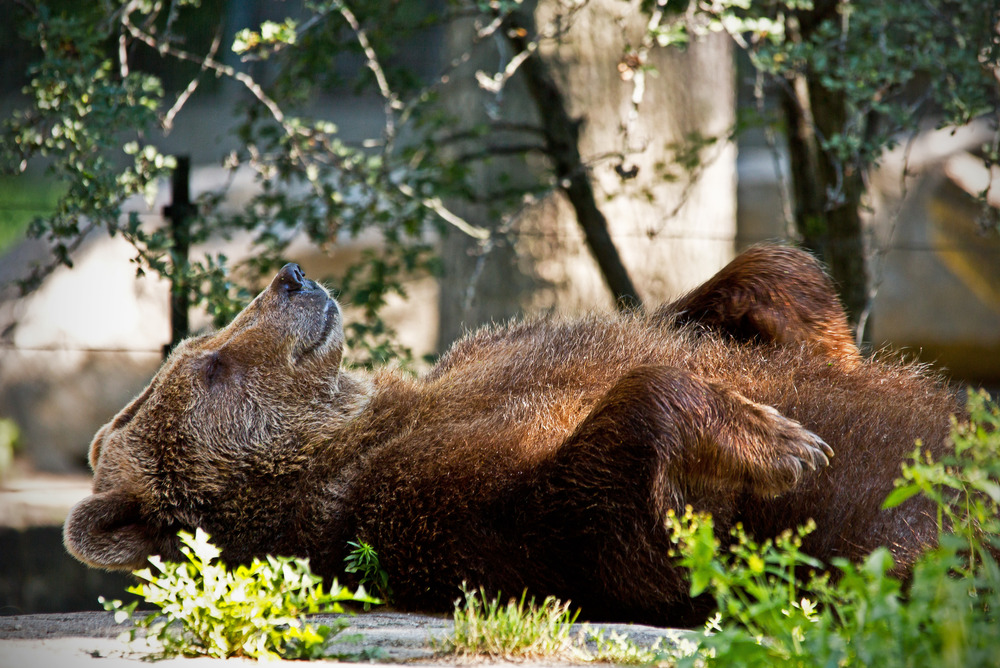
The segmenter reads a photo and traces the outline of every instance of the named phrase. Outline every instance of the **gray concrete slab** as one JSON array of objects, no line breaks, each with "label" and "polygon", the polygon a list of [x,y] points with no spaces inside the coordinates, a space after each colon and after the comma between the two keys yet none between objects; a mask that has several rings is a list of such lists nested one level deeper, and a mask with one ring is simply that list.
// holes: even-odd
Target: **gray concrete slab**
[{"label": "gray concrete slab", "polygon": [[[0,617],[0,668],[138,668],[151,651],[141,639],[130,643],[119,637],[128,627],[115,624],[111,613],[101,612],[27,615]],[[358,644],[343,644],[344,652],[356,652],[362,649],[378,647],[382,652],[377,665],[417,663],[423,666],[453,666],[477,661],[468,657],[443,656],[433,649],[435,642],[443,640],[451,631],[452,623],[448,617],[380,611],[352,615],[350,627],[343,633],[360,633],[364,639]],[[639,646],[650,646],[659,638],[675,639],[678,630],[635,625],[600,625],[607,634],[613,631],[626,634]],[[256,665],[253,661],[238,659],[225,660],[202,658],[156,661],[156,667],[173,667],[198,668],[204,666],[227,666]],[[517,662],[519,666],[566,665],[570,660],[537,662]],[[321,615],[315,617],[316,623],[323,623],[328,617]],[[572,633],[578,634],[584,628],[578,624]]]},{"label": "gray concrete slab", "polygon": [[[112,613],[102,612],[27,615],[0,617],[0,668],[57,668],[82,665],[106,667],[129,666],[136,667],[152,651],[141,638],[131,643],[119,636],[128,629],[128,624],[115,624]],[[450,631],[450,621],[444,618],[381,612],[353,615],[351,625],[343,634],[362,634],[362,643],[342,645],[345,653],[356,652],[366,648],[380,647],[387,662],[400,662],[418,660],[433,660],[435,655],[431,647],[431,638],[443,638]],[[219,660],[201,658],[158,661],[157,666],[185,665],[193,666],[218,664]],[[327,616],[319,615],[314,620],[318,625],[330,620]],[[226,661],[225,666],[240,665],[245,661],[231,659]]]}]

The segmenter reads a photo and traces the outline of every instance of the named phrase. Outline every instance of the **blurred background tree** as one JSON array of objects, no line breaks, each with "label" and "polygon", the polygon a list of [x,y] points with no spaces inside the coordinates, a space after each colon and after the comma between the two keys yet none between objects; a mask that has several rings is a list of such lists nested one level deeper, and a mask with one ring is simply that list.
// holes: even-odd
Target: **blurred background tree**
[{"label": "blurred background tree", "polygon": [[[28,291],[54,266],[72,263],[73,252],[92,229],[123,236],[135,247],[137,271],[159,273],[222,324],[250,297],[249,286],[283,262],[290,242],[302,234],[321,247],[335,246],[340,237],[376,230],[383,244],[337,278],[347,300],[365,312],[348,334],[362,364],[374,365],[400,355],[378,313],[389,294],[403,291],[401,276],[442,270],[429,238],[450,231],[443,261],[458,273],[441,305],[488,301],[489,284],[517,282],[521,252],[508,233],[529,207],[537,217],[570,211],[612,301],[633,308],[644,299],[633,277],[652,261],[642,251],[691,200],[733,195],[699,183],[708,170],[732,163],[731,137],[751,124],[785,132],[791,160],[795,236],[829,266],[853,322],[864,321],[873,295],[860,213],[865,204],[866,176],[886,149],[916,131],[927,117],[941,125],[959,125],[997,110],[998,0],[945,0],[888,4],[865,0],[693,0],[689,2],[598,0],[488,0],[281,3],[268,9],[274,16],[250,27],[245,2],[105,0],[94,2],[9,3],[24,44],[32,49],[26,105],[5,122],[2,151],[6,171],[20,172],[40,158],[62,188],[50,214],[33,219],[28,234],[49,240],[53,257],[23,282]],[[158,144],[198,90],[229,85],[241,90],[235,148],[223,158],[227,169],[252,168],[259,192],[237,213],[222,210],[222,191],[200,196],[184,242],[122,207],[130,198],[151,196],[177,163]],[[316,107],[322,92],[376,90],[382,102],[382,136],[350,145]],[[782,104],[734,122],[730,42],[747,54],[762,92],[769,87]],[[251,234],[255,251],[237,268],[221,252],[191,259],[179,248],[241,233]],[[611,239],[607,210],[638,220],[631,248]],[[441,65],[414,67],[426,36],[446,41]],[[464,318],[464,326],[510,314],[495,305]],[[725,239],[711,248],[707,275],[732,251]],[[733,210],[713,211],[700,201],[703,227]],[[665,99],[649,92],[655,76],[667,79]],[[693,62],[673,55],[707,41]],[[684,249],[669,261],[693,284],[692,270],[680,270]],[[997,142],[983,151],[989,166],[996,158]],[[489,274],[491,257],[510,278]],[[573,69],[588,56],[601,67]],[[677,291],[677,281],[645,296]]]},{"label": "blurred background tree", "polygon": [[[961,127],[982,116],[992,117],[994,141],[981,149],[987,166],[998,163],[998,77],[1000,73],[1000,3],[996,0],[929,0],[922,2],[883,3],[872,0],[727,0],[697,4],[711,29],[724,29],[749,57],[763,84],[772,88],[780,101],[779,113],[757,119],[783,129],[789,151],[794,203],[794,226],[801,243],[829,266],[853,325],[865,322],[874,297],[861,216],[866,203],[869,176],[887,150],[912,138],[930,123],[940,127]],[[982,229],[997,231],[996,209],[983,206]]]}]

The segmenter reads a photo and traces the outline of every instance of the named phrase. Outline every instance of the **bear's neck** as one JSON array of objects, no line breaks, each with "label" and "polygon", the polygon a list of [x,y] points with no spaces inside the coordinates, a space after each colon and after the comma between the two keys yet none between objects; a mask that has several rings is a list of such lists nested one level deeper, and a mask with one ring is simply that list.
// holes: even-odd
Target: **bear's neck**
[{"label": "bear's neck", "polygon": [[331,456],[339,459],[338,451],[344,439],[344,433],[365,411],[375,392],[375,385],[368,373],[340,370],[323,390],[317,390],[308,410],[302,410],[290,434],[294,449],[302,453],[307,461],[312,461],[310,467],[324,467]]},{"label": "bear's neck", "polygon": [[365,410],[375,392],[375,385],[371,376],[363,372],[347,371],[342,369],[335,380],[333,391],[335,411],[329,418],[328,424],[333,428],[338,430],[353,420]]},{"label": "bear's neck", "polygon": [[317,468],[323,470],[327,479],[337,478],[374,448],[391,439],[402,423],[397,416],[414,403],[413,398],[420,393],[415,388],[414,379],[394,371],[382,370],[372,374],[361,371],[342,371],[335,384],[332,409],[322,417],[323,423],[313,430],[311,444]]}]

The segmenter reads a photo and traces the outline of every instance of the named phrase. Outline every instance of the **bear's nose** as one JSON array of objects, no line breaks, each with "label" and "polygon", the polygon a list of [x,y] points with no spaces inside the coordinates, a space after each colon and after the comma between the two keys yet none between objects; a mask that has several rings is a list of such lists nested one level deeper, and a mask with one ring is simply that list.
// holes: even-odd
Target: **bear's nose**
[{"label": "bear's nose", "polygon": [[283,289],[288,292],[299,291],[305,287],[305,278],[300,266],[294,263],[288,263],[280,270],[273,281],[272,285]]}]

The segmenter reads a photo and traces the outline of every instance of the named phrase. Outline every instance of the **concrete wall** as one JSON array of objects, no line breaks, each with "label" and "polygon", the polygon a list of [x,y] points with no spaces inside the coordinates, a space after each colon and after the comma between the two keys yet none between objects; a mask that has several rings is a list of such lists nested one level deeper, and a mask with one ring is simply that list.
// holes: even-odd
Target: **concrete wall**
[{"label": "concrete wall", "polygon": [[[538,49],[569,103],[569,114],[580,121],[580,152],[593,180],[598,205],[608,220],[610,234],[641,296],[649,303],[659,303],[697,285],[732,258],[735,241],[735,147],[724,140],[734,121],[733,63],[729,42],[718,36],[682,51],[653,50],[649,64],[657,69],[657,76],[648,76],[638,118],[626,137],[623,127],[630,111],[634,84],[623,77],[618,67],[628,44],[638,45],[645,25],[638,17],[625,15],[635,7],[617,0],[594,0],[564,23],[567,28],[560,41],[543,41]],[[474,164],[476,189],[486,203],[477,207],[457,205],[462,216],[494,232],[495,243],[485,254],[477,242],[454,232],[444,241],[444,259],[448,275],[458,278],[441,285],[441,341],[444,346],[466,329],[521,313],[611,309],[611,296],[584,239],[569,201],[551,181],[543,158],[534,152],[524,159],[499,157],[486,164]],[[454,78],[463,83],[448,89],[443,103],[466,127],[498,119],[510,123],[536,123],[536,108],[517,74],[499,96],[480,88],[462,72],[495,71],[513,56],[498,49],[494,40],[485,40]],[[490,192],[517,185],[550,186],[544,194],[526,200],[518,211],[501,220],[489,206]],[[702,168],[695,179],[673,165],[679,151],[689,148],[691,134],[723,139],[701,152]],[[475,26],[459,23],[449,33],[449,53],[456,55],[469,47]],[[534,19],[540,32],[553,25],[555,13],[566,10],[559,2],[538,2]],[[615,171],[616,153],[625,153],[625,167],[638,169],[634,178],[623,180]],[[530,142],[531,134],[497,136],[499,145]]]},{"label": "concrete wall", "polygon": [[[954,378],[995,387],[1000,383],[1000,238],[977,225],[983,209],[976,196],[992,182],[994,192],[1000,192],[1000,172],[989,173],[982,161],[971,153],[990,140],[990,127],[980,123],[954,132],[950,129],[924,131],[914,142],[887,153],[871,176],[866,223],[871,267],[876,293],[868,331],[874,350],[892,349],[934,365]],[[741,142],[739,160],[739,223],[741,247],[768,239],[782,239],[788,237],[777,173],[788,179],[784,147],[768,148],[760,135],[750,135]],[[993,206],[1000,204],[1000,198],[993,194]]]}]

